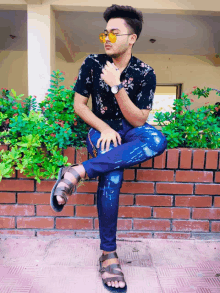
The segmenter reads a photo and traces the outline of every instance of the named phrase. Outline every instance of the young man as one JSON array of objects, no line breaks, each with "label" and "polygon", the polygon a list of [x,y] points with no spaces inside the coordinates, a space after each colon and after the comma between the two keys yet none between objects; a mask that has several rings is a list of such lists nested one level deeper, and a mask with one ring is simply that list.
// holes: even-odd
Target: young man
[{"label": "young man", "polygon": [[[106,54],[90,54],[83,63],[80,69],[78,79],[74,88],[75,92],[74,107],[75,111],[91,128],[87,137],[87,148],[93,158],[80,164],[69,167],[61,168],[58,179],[51,193],[51,205],[56,211],[60,211],[63,207],[76,184],[87,174],[90,179],[99,176],[99,182],[97,194],[97,203],[101,243],[99,248],[103,250],[100,260],[100,271],[102,275],[103,283],[108,290],[116,292],[126,292],[127,286],[125,282],[116,251],[116,236],[119,196],[123,178],[124,168],[138,164],[163,153],[167,146],[167,140],[161,132],[146,122],[148,116],[151,109],[156,85],[156,77],[153,68],[132,55],[131,50],[141,32],[143,19],[142,13],[129,6],[113,5],[105,10],[103,17],[107,23],[105,33],[100,35],[100,40],[104,45]],[[92,111],[87,107],[88,97],[92,94]]]}]

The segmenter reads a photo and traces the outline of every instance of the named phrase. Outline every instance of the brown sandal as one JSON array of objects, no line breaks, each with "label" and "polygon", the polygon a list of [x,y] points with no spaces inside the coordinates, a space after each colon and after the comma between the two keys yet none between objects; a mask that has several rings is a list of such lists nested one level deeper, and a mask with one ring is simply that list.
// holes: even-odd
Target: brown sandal
[{"label": "brown sandal", "polygon": [[[102,275],[105,271],[106,272],[117,275],[116,277],[111,277],[103,279],[102,277],[102,279],[104,287],[111,292],[127,292],[127,285],[124,278],[124,274],[122,273],[123,272],[116,269],[118,268],[122,269],[121,268],[120,264],[111,264],[106,267],[102,267],[102,262],[108,259],[114,258],[118,258],[118,256],[116,252],[114,252],[104,255],[103,253],[102,255],[99,259],[100,265],[100,269],[99,271]],[[118,288],[110,286],[107,285],[108,282],[112,282],[110,281],[122,281],[126,284],[125,285],[123,288],[119,287]]]},{"label": "brown sandal", "polygon": [[[70,196],[72,194],[73,190],[73,189],[75,186],[74,193],[76,189],[76,185],[75,185],[69,180],[64,178],[65,173],[68,172],[72,174],[77,180],[77,184],[81,179],[81,178],[77,171],[76,171],[70,167],[78,166],[78,164],[73,164],[73,165],[66,167],[61,167],[59,171],[58,178],[51,192],[50,203],[52,208],[57,212],[63,211],[62,210],[64,206],[67,202],[67,199],[66,194]],[[58,196],[61,196],[65,201],[65,203],[60,205],[59,205],[56,197]],[[57,185],[61,182],[67,183],[68,187],[64,186],[61,186],[57,188],[56,189]]]}]

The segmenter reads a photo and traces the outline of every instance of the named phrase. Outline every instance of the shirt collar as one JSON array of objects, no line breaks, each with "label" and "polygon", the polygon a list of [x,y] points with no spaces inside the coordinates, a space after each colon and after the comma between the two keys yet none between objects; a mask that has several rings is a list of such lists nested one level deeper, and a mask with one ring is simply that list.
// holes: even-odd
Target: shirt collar
[{"label": "shirt collar", "polygon": [[[131,52],[131,57],[129,61],[127,66],[126,67],[123,71],[122,74],[123,72],[123,74],[127,72],[128,68],[133,64],[134,61],[134,57]],[[113,62],[113,61],[112,57],[111,57],[106,54],[107,60],[111,62],[112,64]]]}]

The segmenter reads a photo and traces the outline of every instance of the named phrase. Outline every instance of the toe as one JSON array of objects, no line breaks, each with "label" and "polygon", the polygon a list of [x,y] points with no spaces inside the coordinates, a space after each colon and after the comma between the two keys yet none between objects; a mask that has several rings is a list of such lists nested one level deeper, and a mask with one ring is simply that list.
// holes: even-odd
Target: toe
[{"label": "toe", "polygon": [[115,287],[114,281],[111,282],[112,287]]},{"label": "toe", "polygon": [[106,283],[109,285],[107,286],[111,286],[111,282]]},{"label": "toe", "polygon": [[57,196],[58,205],[59,204],[64,204],[65,202],[65,201],[61,196]]},{"label": "toe", "polygon": [[121,288],[125,287],[125,283],[121,281],[120,280],[119,285]]},{"label": "toe", "polygon": [[119,286],[118,281],[115,281],[115,287],[118,288]]}]

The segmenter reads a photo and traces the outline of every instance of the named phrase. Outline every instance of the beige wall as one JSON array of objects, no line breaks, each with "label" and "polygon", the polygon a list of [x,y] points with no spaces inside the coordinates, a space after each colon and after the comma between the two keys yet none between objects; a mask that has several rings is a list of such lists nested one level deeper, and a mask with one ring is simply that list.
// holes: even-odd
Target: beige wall
[{"label": "beige wall", "polygon": [[[201,88],[205,86],[220,89],[220,67],[216,67],[207,60],[205,56],[186,56],[182,55],[152,54],[136,54],[132,52],[134,56],[140,59],[154,68],[157,78],[157,84],[183,83],[183,92],[188,93],[192,90],[193,86],[197,86]],[[23,93],[26,98],[28,94],[27,69],[27,52],[23,51],[0,51],[0,88],[5,87],[3,88],[14,89],[18,95]],[[78,76],[78,72],[84,59],[91,53],[79,53],[77,56],[77,61],[74,63],[67,63],[60,53],[56,53],[56,70],[60,70],[65,72],[65,81],[61,84],[67,87],[73,84],[74,78]],[[205,102],[209,101],[211,105],[220,100],[220,97],[215,94],[216,92],[212,91],[208,99],[202,98],[198,99],[196,98],[194,103],[191,107],[192,110],[202,106]],[[88,104],[91,109],[91,97]]]}]

